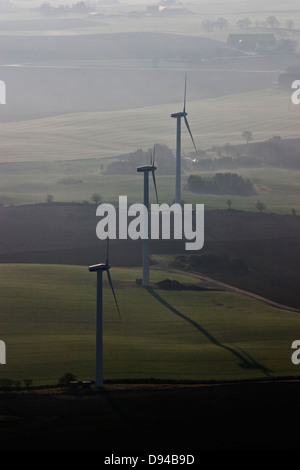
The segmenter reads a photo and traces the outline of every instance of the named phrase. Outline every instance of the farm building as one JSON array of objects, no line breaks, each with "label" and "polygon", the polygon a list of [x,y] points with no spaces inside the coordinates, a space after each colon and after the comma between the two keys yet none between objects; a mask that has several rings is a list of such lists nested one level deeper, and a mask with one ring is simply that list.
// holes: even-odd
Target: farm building
[{"label": "farm building", "polygon": [[229,47],[239,48],[244,51],[271,51],[275,50],[276,46],[276,40],[274,34],[270,33],[262,34],[246,34],[240,33],[242,34],[231,34],[228,36],[227,43]]},{"label": "farm building", "polygon": [[[184,14],[188,12],[186,9],[181,7],[177,8],[177,5],[175,0],[161,0],[158,4],[154,5],[148,5],[146,8],[147,14],[155,15],[159,15],[174,16]],[[173,6],[176,8],[169,8]]]}]

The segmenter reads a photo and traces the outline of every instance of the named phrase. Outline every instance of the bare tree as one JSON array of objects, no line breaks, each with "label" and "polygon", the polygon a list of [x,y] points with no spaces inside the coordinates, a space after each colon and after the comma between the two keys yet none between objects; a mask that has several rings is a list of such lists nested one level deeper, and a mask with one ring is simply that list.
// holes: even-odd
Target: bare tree
[{"label": "bare tree", "polygon": [[236,25],[241,28],[239,29],[244,29],[248,28],[251,24],[251,20],[248,19],[250,18],[245,18],[240,20],[236,22]]},{"label": "bare tree", "polygon": [[92,200],[96,205],[97,203],[97,205],[101,203],[102,199],[101,195],[98,193],[94,193],[92,196]]},{"label": "bare tree", "polygon": [[244,131],[242,134],[242,137],[245,141],[246,139],[247,144],[251,141],[253,140],[253,136],[252,132],[248,131]]},{"label": "bare tree", "polygon": [[278,20],[275,16],[268,16],[270,17],[266,18],[265,23],[266,26],[270,26],[273,30],[273,28],[278,27],[280,26],[280,22]]},{"label": "bare tree", "polygon": [[232,200],[231,199],[227,199],[227,201],[226,202],[229,208],[230,210],[232,205]]},{"label": "bare tree", "polygon": [[207,31],[208,32],[213,32],[214,28],[214,24],[213,21],[210,20],[206,18],[202,21],[202,25],[203,29]]},{"label": "bare tree", "polygon": [[224,31],[222,30],[228,28],[229,24],[229,23],[226,19],[221,17],[222,18],[218,18],[215,23],[217,27],[218,26],[220,30],[220,31]]},{"label": "bare tree", "polygon": [[32,379],[24,379],[24,384],[26,388],[28,388],[32,385],[33,381]]}]

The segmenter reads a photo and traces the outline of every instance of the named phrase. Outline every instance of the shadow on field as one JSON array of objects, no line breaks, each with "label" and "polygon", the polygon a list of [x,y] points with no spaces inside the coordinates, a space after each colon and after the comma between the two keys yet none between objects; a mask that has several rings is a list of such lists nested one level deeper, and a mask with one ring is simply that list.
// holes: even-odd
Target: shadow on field
[{"label": "shadow on field", "polygon": [[247,353],[243,352],[239,352],[232,348],[221,343],[211,334],[195,321],[190,318],[179,311],[170,304],[164,299],[156,292],[150,287],[146,287],[146,289],[150,295],[151,295],[165,307],[169,309],[170,311],[189,323],[194,327],[201,333],[212,343],[217,346],[226,350],[233,354],[238,360],[239,367],[244,368],[261,370],[266,376],[270,376],[269,372],[272,371],[257,362]]}]

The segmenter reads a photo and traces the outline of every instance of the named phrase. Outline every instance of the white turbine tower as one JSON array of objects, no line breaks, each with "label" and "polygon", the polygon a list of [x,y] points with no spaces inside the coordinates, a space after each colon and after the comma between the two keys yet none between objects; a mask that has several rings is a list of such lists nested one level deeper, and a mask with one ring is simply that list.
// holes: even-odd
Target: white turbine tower
[{"label": "white turbine tower", "polygon": [[120,313],[118,305],[109,270],[110,266],[108,263],[108,238],[107,241],[107,258],[105,263],[89,266],[89,272],[97,272],[97,304],[96,327],[96,378],[95,383],[97,387],[103,387],[103,277],[102,273],[106,270],[108,279],[114,298],[119,316],[120,316]]},{"label": "white turbine tower", "polygon": [[176,144],[176,180],[175,199],[175,203],[181,204],[181,119],[183,118],[193,143],[196,152],[197,154],[197,149],[193,138],[187,118],[186,105],[186,74],[185,76],[184,99],[183,111],[171,114],[171,117],[177,119]]},{"label": "white turbine tower", "polygon": [[150,165],[141,166],[137,168],[137,172],[144,172],[144,206],[146,207],[148,216],[147,231],[146,238],[143,239],[143,273],[142,284],[144,287],[149,285],[149,173],[152,173],[153,182],[156,195],[156,199],[158,204],[158,196],[155,175],[155,170],[158,168],[154,165],[155,161],[155,147],[154,145],[153,155],[151,150],[150,153]]}]

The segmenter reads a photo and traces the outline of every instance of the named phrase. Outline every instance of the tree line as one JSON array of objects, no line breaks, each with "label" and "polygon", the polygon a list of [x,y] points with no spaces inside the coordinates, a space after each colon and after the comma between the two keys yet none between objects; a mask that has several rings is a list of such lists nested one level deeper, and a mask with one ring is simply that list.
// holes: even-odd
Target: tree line
[{"label": "tree line", "polygon": [[[102,170],[102,174],[113,175],[121,174],[124,175],[134,175],[138,166],[146,165],[150,164],[150,152],[153,149],[144,150],[140,148],[133,152],[121,155],[115,160],[107,165],[106,169]],[[161,144],[155,144],[155,161],[159,168],[159,173],[163,175],[173,175],[175,172],[175,164],[176,166],[174,155],[172,151],[168,146]]]},{"label": "tree line", "polygon": [[[294,22],[292,18],[286,20],[284,24],[281,23],[276,16],[270,15],[262,21],[257,20],[253,23],[248,17],[243,18],[236,21],[235,26],[239,27],[242,30],[246,30],[250,27],[260,27],[273,29],[284,28],[284,27],[290,31],[294,29]],[[228,20],[222,17],[220,17],[215,20],[206,18],[202,21],[202,28],[208,32],[212,32],[216,29],[222,31],[228,28],[230,24]]]},{"label": "tree line", "polygon": [[275,136],[263,142],[252,142],[247,145],[234,145],[226,144],[222,146],[213,146],[210,150],[216,153],[217,157],[211,157],[206,151],[202,151],[198,158],[193,164],[194,171],[213,170],[219,170],[221,169],[232,170],[236,168],[258,168],[264,166],[268,166],[276,168],[296,169],[300,169],[300,160],[299,139],[293,139],[285,140],[278,136]]},{"label": "tree line", "polygon": [[256,193],[253,185],[248,178],[246,181],[242,176],[234,173],[217,173],[211,178],[205,178],[201,176],[197,175],[190,175],[187,184],[186,189],[192,192],[199,193],[222,194],[245,196],[253,195]]}]

